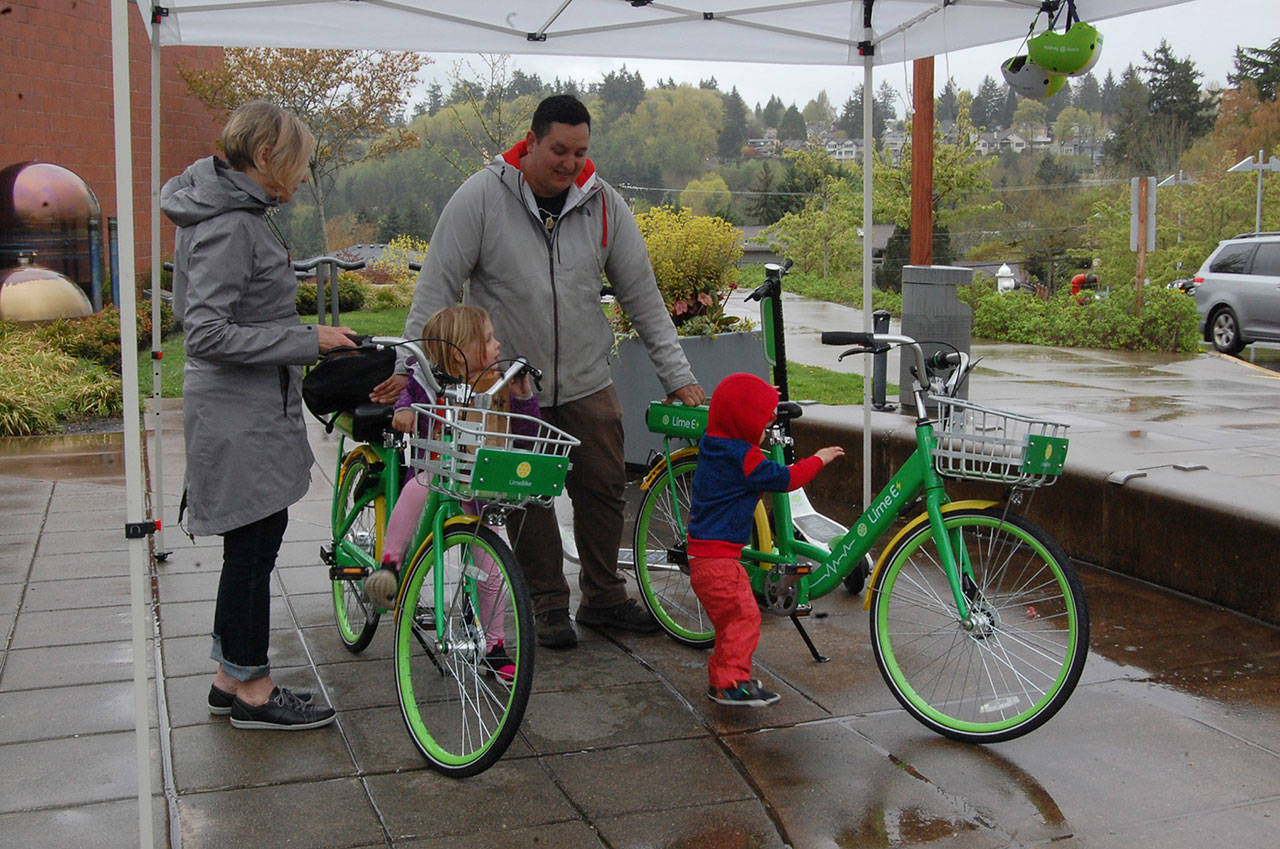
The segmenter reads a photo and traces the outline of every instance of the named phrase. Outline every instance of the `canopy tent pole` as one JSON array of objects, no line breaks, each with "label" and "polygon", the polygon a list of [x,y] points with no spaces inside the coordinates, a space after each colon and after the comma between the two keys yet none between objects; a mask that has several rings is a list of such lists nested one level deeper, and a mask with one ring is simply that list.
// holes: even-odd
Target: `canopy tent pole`
[{"label": "canopy tent pole", "polygon": [[170,552],[165,548],[163,524],[165,499],[164,494],[162,421],[161,409],[163,395],[162,374],[162,272],[159,195],[161,176],[160,143],[160,96],[161,92],[160,15],[154,14],[152,20],[151,48],[150,159],[151,304],[152,332],[151,358],[153,382],[152,391],[152,421],[154,450],[152,454],[152,516],[155,520],[154,556],[163,562]]},{"label": "canopy tent pole", "polygon": [[[872,146],[874,141],[872,131],[873,109],[874,48],[871,21],[874,0],[863,0],[864,38],[860,48],[863,58],[864,73],[862,106],[863,110],[863,191],[862,242],[863,332],[873,332],[872,280],[873,172]],[[873,369],[873,357],[867,356],[863,358],[864,383],[862,457],[863,509],[870,505],[873,497],[871,474],[871,425]]]},{"label": "canopy tent pole", "polygon": [[126,496],[126,536],[129,540],[135,729],[137,764],[139,846],[150,849],[154,846],[151,786],[151,749],[149,732],[150,692],[147,683],[147,624],[149,620],[148,542],[143,520],[143,484],[141,472],[141,442],[137,369],[137,350],[134,242],[134,222],[131,114],[128,33],[129,0],[111,0],[111,15],[116,201],[119,230],[120,309]]}]

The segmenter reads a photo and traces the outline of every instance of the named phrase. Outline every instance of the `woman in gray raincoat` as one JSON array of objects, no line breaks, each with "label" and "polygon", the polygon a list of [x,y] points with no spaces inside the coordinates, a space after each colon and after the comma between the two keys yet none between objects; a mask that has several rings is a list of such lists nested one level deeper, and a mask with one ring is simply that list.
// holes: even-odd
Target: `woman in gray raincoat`
[{"label": "woman in gray raincoat", "polygon": [[234,110],[222,132],[221,145],[227,161],[214,156],[197,161],[162,187],[161,206],[178,228],[175,250],[175,290],[185,331],[184,422],[187,467],[184,499],[191,534],[223,536],[223,562],[214,618],[212,658],[220,664],[209,694],[210,713],[227,715],[235,728],[305,729],[332,723],[333,708],[311,704],[311,694],[274,685],[268,662],[270,578],[288,520],[287,508],[307,492],[313,458],[307,439],[300,392],[301,366],[315,361],[320,352],[350,345],[348,328],[301,324],[295,307],[296,283],[288,252],[269,216],[275,206],[289,201],[305,177],[315,138],[298,118],[273,104],[253,101]]}]

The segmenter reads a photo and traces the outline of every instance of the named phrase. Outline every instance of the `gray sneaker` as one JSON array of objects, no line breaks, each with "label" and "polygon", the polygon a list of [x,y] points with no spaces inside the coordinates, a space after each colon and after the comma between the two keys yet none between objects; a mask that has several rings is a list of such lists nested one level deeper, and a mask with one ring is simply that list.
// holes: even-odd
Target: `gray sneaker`
[{"label": "gray sneaker", "polygon": [[659,630],[658,622],[632,598],[625,601],[605,608],[595,608],[580,604],[574,619],[580,624],[590,626],[612,628],[638,633],[653,633]]},{"label": "gray sneaker", "polygon": [[571,648],[576,646],[578,641],[576,633],[570,621],[568,609],[561,609],[535,615],[535,630],[538,644],[550,648]]},{"label": "gray sneaker", "polygon": [[321,727],[332,723],[336,717],[336,711],[331,707],[322,707],[301,701],[295,694],[276,686],[267,702],[258,706],[251,706],[235,697],[230,714],[230,722],[233,727],[244,729],[304,730]]}]

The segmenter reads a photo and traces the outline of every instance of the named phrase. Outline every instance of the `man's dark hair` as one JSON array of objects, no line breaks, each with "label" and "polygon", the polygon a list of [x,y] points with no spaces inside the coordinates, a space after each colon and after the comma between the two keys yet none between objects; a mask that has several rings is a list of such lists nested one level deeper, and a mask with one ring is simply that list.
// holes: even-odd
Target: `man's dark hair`
[{"label": "man's dark hair", "polygon": [[531,129],[537,139],[543,138],[550,129],[550,125],[554,122],[575,126],[585,123],[590,130],[590,114],[587,108],[573,95],[555,95],[546,98],[538,105],[532,118]]}]

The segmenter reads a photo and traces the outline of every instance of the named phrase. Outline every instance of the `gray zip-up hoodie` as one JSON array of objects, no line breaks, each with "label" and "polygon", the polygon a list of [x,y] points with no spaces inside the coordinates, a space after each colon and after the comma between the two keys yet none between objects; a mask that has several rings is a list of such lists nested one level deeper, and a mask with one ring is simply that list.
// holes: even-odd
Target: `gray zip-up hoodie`
[{"label": "gray zip-up hoodie", "polygon": [[175,249],[175,306],[185,328],[184,417],[188,530],[195,535],[221,534],[278,512],[301,498],[308,489],[313,457],[307,438],[300,391],[301,365],[314,362],[318,355],[318,334],[314,325],[300,325],[295,303],[297,283],[286,251],[263,216],[276,203],[256,181],[214,156],[197,161],[162,187],[161,208],[178,227]]},{"label": "gray zip-up hoodie", "polygon": [[523,141],[466,180],[441,212],[417,284],[404,335],[418,338],[428,317],[441,308],[464,301],[487,309],[505,356],[523,355],[544,373],[539,399],[542,407],[552,407],[590,395],[610,385],[609,357],[614,337],[599,303],[603,276],[613,285],[618,299],[632,320],[668,394],[695,381],[679,344],[676,331],[658,290],[646,246],[632,214],[619,193],[597,176],[590,159],[569,193],[559,218],[550,229],[539,217],[535,200],[518,165],[526,146]]}]

